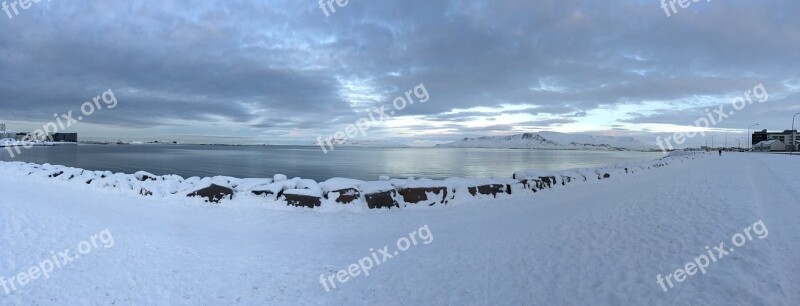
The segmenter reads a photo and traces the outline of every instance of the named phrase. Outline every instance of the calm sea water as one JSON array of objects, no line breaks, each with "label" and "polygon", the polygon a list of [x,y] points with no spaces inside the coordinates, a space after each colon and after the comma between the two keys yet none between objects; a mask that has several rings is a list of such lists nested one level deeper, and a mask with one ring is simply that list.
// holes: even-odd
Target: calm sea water
[{"label": "calm sea water", "polygon": [[500,149],[424,148],[339,148],[324,155],[319,147],[301,146],[212,146],[190,145],[67,145],[51,147],[35,147],[23,150],[21,155],[11,158],[4,148],[0,149],[0,160],[55,164],[94,170],[131,173],[142,170],[157,174],[176,174],[186,177],[223,175],[243,178],[248,177],[270,177],[277,173],[322,181],[332,177],[345,177],[366,180],[375,180],[381,175],[388,175],[394,178],[423,177],[439,179],[450,177],[479,177],[500,176],[509,177],[513,172],[526,169],[557,170],[580,167],[593,167],[622,161],[655,159],[661,157],[662,153],[638,152],[561,151]]}]

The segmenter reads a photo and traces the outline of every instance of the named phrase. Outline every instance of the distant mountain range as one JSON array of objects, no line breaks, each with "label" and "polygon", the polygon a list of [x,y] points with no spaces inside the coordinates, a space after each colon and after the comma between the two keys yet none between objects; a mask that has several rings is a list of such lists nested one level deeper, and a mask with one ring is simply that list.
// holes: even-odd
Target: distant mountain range
[{"label": "distant mountain range", "polygon": [[601,136],[578,134],[569,134],[554,132],[539,132],[537,133],[527,133],[508,136],[499,136],[472,138],[466,138],[450,143],[437,145],[437,147],[466,148],[497,148],[520,149],[542,149],[565,150],[595,150],[618,151],[651,151],[658,150],[658,147],[644,142],[632,137]]},{"label": "distant mountain range", "polygon": [[[334,140],[332,143],[334,147],[364,147],[387,148],[397,148],[410,147],[410,145],[392,141],[384,140],[360,139],[345,139],[344,143],[340,144]],[[319,146],[320,143],[314,142],[313,146]]]}]

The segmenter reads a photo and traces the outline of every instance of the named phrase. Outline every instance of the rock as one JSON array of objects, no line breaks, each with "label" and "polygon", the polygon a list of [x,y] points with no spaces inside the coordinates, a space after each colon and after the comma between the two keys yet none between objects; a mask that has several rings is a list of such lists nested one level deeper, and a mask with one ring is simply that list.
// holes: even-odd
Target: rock
[{"label": "rock", "polygon": [[491,195],[495,197],[499,194],[506,192],[510,194],[510,189],[507,185],[499,184],[491,184],[487,185],[483,185],[475,187],[468,187],[469,193],[474,196],[478,194],[487,195]]},{"label": "rock", "polygon": [[210,186],[196,191],[191,193],[186,196],[191,197],[196,197],[198,196],[206,198],[206,202],[218,203],[223,199],[232,199],[233,195],[233,190],[230,188],[214,184],[211,184]]},{"label": "rock", "polygon": [[283,192],[283,196],[286,200],[287,204],[291,206],[304,207],[312,208],[317,207],[321,205],[321,198],[322,196],[321,191],[314,189],[290,189]]},{"label": "rock", "polygon": [[252,190],[251,193],[255,195],[262,196],[267,196],[272,195],[275,193],[269,190]]},{"label": "rock", "polygon": [[369,208],[372,209],[399,207],[399,205],[395,199],[397,192],[394,186],[389,181],[377,181],[373,182],[363,182],[358,185],[358,189],[365,195],[365,199]]},{"label": "rock", "polygon": [[417,204],[424,201],[428,201],[428,193],[433,193],[437,195],[441,195],[441,199],[438,198],[434,199],[430,202],[425,202],[430,206],[434,205],[438,202],[439,203],[445,204],[447,199],[447,187],[430,187],[428,188],[404,188],[399,191],[399,193],[403,198],[406,203]]},{"label": "rock", "polygon": [[154,181],[156,180],[156,176],[150,173],[143,171],[139,171],[134,174],[137,180],[142,181]]},{"label": "rock", "polygon": [[[326,199],[334,199],[336,203],[345,204],[349,204],[360,199],[362,192],[358,186],[366,182],[365,181],[344,178],[332,178],[318,184],[319,189],[320,188]],[[390,184],[389,185],[389,189],[393,189]],[[379,189],[371,191],[383,191]]]},{"label": "rock", "polygon": [[251,190],[252,194],[265,197],[271,200],[276,200],[282,196],[284,192],[286,185],[284,181],[280,182],[276,182],[263,186],[256,187]]},{"label": "rock", "polygon": [[139,194],[145,196],[152,196],[153,194],[152,192],[144,188],[141,188]]},{"label": "rock", "polygon": [[[551,188],[558,183],[557,182],[555,176],[543,176],[538,178],[540,179],[540,180],[543,185],[543,187],[550,188]],[[542,189],[544,188],[539,188]]]},{"label": "rock", "polygon": [[370,209],[378,209],[386,207],[386,208],[399,207],[399,205],[394,198],[398,192],[395,190],[388,190],[390,191],[379,192],[370,194],[366,194],[365,197],[367,204]]},{"label": "rock", "polygon": [[357,189],[353,188],[349,188],[343,189],[333,191],[328,194],[336,194],[338,195],[335,200],[338,203],[344,204],[348,204],[359,199],[361,194]]},{"label": "rock", "polygon": [[320,197],[311,196],[307,195],[302,195],[287,193],[283,193],[288,205],[300,207],[306,207],[310,208],[319,207],[321,203]]},{"label": "rock", "polygon": [[547,188],[551,188],[551,185],[545,183],[543,180],[539,179],[526,179],[519,182],[522,183],[524,188],[532,190],[534,193],[540,190]]}]

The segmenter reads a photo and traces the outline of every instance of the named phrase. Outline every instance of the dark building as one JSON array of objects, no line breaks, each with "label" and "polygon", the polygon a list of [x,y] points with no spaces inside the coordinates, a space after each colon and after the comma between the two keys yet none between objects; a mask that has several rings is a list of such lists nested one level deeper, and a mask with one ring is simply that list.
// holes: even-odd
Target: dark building
[{"label": "dark building", "polygon": [[[787,130],[780,132],[768,132],[766,129],[761,131],[754,131],[752,135],[752,145],[755,145],[762,141],[774,140],[778,140],[782,142],[791,148],[792,142],[792,136],[796,135],[796,131]],[[800,143],[800,139],[796,139],[796,143]],[[800,138],[800,135],[797,136]]]},{"label": "dark building", "polygon": [[764,141],[768,140],[768,134],[769,134],[765,128],[764,130],[760,131],[754,131],[752,135],[752,142],[750,142],[754,145],[762,141]]},{"label": "dark building", "polygon": [[78,138],[77,133],[56,133],[52,135],[52,137],[54,142],[78,142]]}]

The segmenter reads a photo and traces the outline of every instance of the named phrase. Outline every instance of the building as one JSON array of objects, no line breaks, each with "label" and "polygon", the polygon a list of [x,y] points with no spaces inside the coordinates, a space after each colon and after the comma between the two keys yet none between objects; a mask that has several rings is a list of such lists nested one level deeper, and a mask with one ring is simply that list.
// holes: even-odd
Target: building
[{"label": "building", "polygon": [[52,141],[57,142],[73,142],[77,143],[78,142],[78,138],[77,133],[56,133],[51,135],[52,139]]},{"label": "building", "polygon": [[755,151],[766,152],[782,152],[787,150],[787,147],[782,141],[775,139],[770,140],[762,141],[752,146]]},{"label": "building", "polygon": [[8,131],[6,128],[6,123],[0,123],[0,139],[2,139],[9,138],[14,139],[16,133],[12,131]]},{"label": "building", "polygon": [[[30,133],[22,132],[18,132],[10,131],[6,129],[7,127],[6,123],[0,123],[0,139],[4,139],[8,138],[13,139],[20,141],[33,140],[39,140],[34,138]],[[78,143],[78,137],[77,133],[54,133],[50,135],[50,139],[44,139],[48,141],[59,142],[67,142]]]},{"label": "building", "polygon": [[797,134],[796,130],[787,130],[780,132],[768,132],[765,128],[765,130],[753,132],[752,137],[752,144],[757,144],[764,141],[773,140],[778,140],[783,143],[786,148],[783,150],[786,151],[791,150],[792,140],[793,134],[796,139],[794,143],[796,146],[800,144],[800,135]]}]

